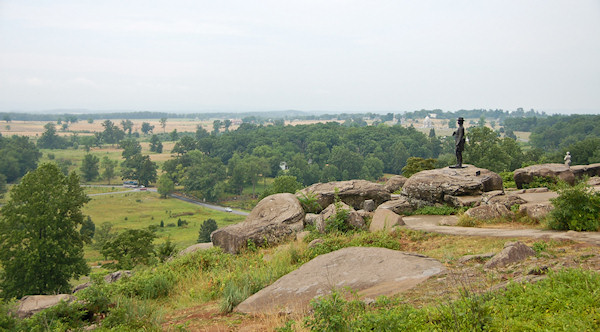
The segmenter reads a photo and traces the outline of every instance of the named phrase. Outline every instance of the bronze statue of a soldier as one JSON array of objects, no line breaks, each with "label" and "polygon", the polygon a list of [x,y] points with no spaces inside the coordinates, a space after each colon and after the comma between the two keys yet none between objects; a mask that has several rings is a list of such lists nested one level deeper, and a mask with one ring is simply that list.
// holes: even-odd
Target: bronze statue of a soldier
[{"label": "bronze statue of a soldier", "polygon": [[462,163],[462,152],[464,151],[465,143],[465,131],[463,125],[464,121],[464,117],[459,117],[457,121],[458,125],[459,126],[457,130],[453,132],[452,136],[453,135],[455,139],[455,151],[457,162],[456,166],[451,166],[451,168],[463,168]]}]

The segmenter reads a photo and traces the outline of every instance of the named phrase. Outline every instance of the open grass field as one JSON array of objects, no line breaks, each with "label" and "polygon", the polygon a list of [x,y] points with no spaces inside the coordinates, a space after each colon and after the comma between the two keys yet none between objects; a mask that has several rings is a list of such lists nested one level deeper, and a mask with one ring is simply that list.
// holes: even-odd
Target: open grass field
[{"label": "open grass field", "polygon": [[[109,195],[92,196],[90,201],[83,208],[83,213],[90,216],[98,229],[102,223],[108,222],[113,226],[113,230],[118,232],[128,229],[137,229],[146,228],[152,225],[159,225],[163,221],[165,228],[158,227],[156,244],[163,243],[168,237],[179,249],[183,249],[195,243],[198,237],[198,232],[203,221],[211,218],[215,220],[220,227],[244,221],[244,216],[208,209],[173,198],[161,199],[156,192],[137,192]],[[86,245],[85,256],[90,263],[103,259],[98,251]],[[177,227],[178,218],[187,221],[188,225],[181,227]]]}]

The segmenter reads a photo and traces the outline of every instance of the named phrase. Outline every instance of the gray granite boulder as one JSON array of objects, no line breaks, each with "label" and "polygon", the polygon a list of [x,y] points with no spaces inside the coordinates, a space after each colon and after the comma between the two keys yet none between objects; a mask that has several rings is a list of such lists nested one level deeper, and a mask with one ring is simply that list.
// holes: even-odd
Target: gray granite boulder
[{"label": "gray granite boulder", "polygon": [[236,307],[235,311],[244,313],[255,314],[290,313],[304,313],[309,307],[310,300],[329,294],[332,290],[349,288],[357,292],[359,297],[375,298],[382,295],[391,296],[412,288],[431,277],[445,271],[445,267],[438,261],[424,256],[406,253],[383,248],[363,247],[350,247],[319,256],[306,263],[296,270],[284,276],[271,285],[251,296]]},{"label": "gray granite boulder", "polygon": [[422,200],[432,204],[437,203],[451,203],[454,201],[449,196],[478,196],[486,192],[496,190],[502,190],[502,180],[499,175],[491,171],[470,165],[466,165],[466,167],[458,169],[447,167],[441,169],[427,170],[419,172],[411,176],[403,186],[402,193],[410,199]]},{"label": "gray granite boulder", "polygon": [[390,192],[391,193],[393,193],[401,189],[407,180],[407,178],[401,175],[395,175],[388,179],[384,185],[384,188]]},{"label": "gray granite boulder", "polygon": [[503,217],[510,217],[515,216],[513,212],[509,210],[502,204],[494,203],[496,204],[484,205],[479,205],[481,206],[471,208],[465,212],[465,215],[475,219],[482,220],[490,220]]},{"label": "gray granite boulder", "polygon": [[246,218],[244,222],[218,229],[211,234],[212,243],[216,246],[220,247],[226,252],[235,254],[247,246],[247,241],[250,240],[259,246],[266,243],[273,244],[281,242],[285,238],[293,236],[294,233],[302,230],[305,214],[299,201],[295,195],[288,193],[281,193],[269,196],[260,201]]},{"label": "gray granite boulder", "polygon": [[504,247],[504,249],[489,260],[484,266],[484,268],[488,269],[506,266],[526,259],[527,257],[535,255],[535,251],[531,248],[521,242],[517,241],[515,242],[507,242]]},{"label": "gray granite boulder", "polygon": [[348,181],[344,181],[324,183],[316,183],[304,189],[297,193],[298,197],[305,195],[315,195],[320,206],[325,208],[334,202],[335,193],[337,189],[340,200],[356,209],[361,209],[365,200],[373,200],[377,206],[386,201],[390,200],[390,192],[385,189],[383,185],[363,180],[352,180]]},{"label": "gray granite boulder", "polygon": [[567,166],[563,164],[553,163],[534,165],[518,169],[514,171],[514,178],[517,188],[522,189],[524,184],[531,183],[535,177],[550,177],[559,179],[573,185],[575,181],[575,177],[573,171]]},{"label": "gray granite boulder", "polygon": [[69,303],[75,300],[74,296],[67,294],[60,294],[56,295],[34,295],[26,296],[22,298],[18,301],[18,306],[15,315],[20,318],[27,318],[43,310],[54,306],[58,304],[62,301]]},{"label": "gray granite boulder", "polygon": [[374,214],[371,222],[368,229],[372,232],[383,230],[391,231],[394,227],[399,226],[405,225],[404,221],[401,216],[388,209],[377,209]]}]

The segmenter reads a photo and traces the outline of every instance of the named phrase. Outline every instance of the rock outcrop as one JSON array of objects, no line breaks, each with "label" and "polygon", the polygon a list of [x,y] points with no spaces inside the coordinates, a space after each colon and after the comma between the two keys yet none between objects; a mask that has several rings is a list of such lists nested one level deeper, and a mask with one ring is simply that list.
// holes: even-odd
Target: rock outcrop
[{"label": "rock outcrop", "polygon": [[280,242],[285,238],[294,235],[292,234],[303,229],[304,212],[298,199],[295,195],[287,193],[281,193],[266,197],[258,203],[248,216],[244,222],[218,229],[211,234],[211,240],[214,245],[222,248],[225,252],[232,253],[239,253],[243,248],[247,246],[247,241],[251,240],[257,245],[262,245],[266,241],[272,244]]},{"label": "rock outcrop", "polygon": [[540,220],[546,217],[555,207],[549,202],[543,202],[541,203],[531,203],[523,204],[519,206],[519,212],[525,214],[533,219]]},{"label": "rock outcrop", "polygon": [[26,318],[30,317],[36,313],[48,308],[52,307],[58,304],[62,301],[67,302],[71,302],[76,299],[74,296],[67,294],[59,294],[57,295],[36,295],[26,296],[22,298],[18,301],[18,307],[16,312],[16,316],[20,318]]},{"label": "rock outcrop", "polygon": [[383,185],[363,180],[351,180],[349,181],[344,181],[314,184],[302,190],[298,193],[299,197],[312,194],[315,195],[319,204],[323,209],[333,203],[335,195],[337,189],[340,200],[356,209],[362,209],[364,200],[373,200],[377,206],[386,201],[390,200],[390,192],[385,189]]},{"label": "rock outcrop", "polygon": [[592,177],[596,176],[600,176],[600,163],[593,163],[595,164],[583,165],[579,165],[571,166],[570,168],[576,178],[580,178],[584,176]]},{"label": "rock outcrop", "polygon": [[341,289],[348,287],[358,292],[358,296],[373,298],[382,295],[390,296],[412,288],[432,276],[444,271],[445,267],[439,261],[423,256],[404,253],[398,251],[382,248],[360,247],[351,247],[342,249],[317,257],[253,295],[237,306],[234,311],[252,314],[285,313],[304,312],[308,307],[311,299],[328,294],[334,289]]},{"label": "rock outcrop", "polygon": [[534,177],[550,177],[562,180],[572,185],[575,181],[575,177],[573,171],[567,166],[563,164],[553,163],[545,164],[534,165],[518,169],[514,171],[514,178],[517,188],[522,189],[524,184],[531,183],[534,179]]},{"label": "rock outcrop", "polygon": [[401,216],[388,209],[377,209],[374,214],[371,222],[368,229],[372,232],[383,230],[391,231],[394,227],[399,226],[405,225],[405,224]]},{"label": "rock outcrop", "polygon": [[451,196],[478,196],[485,192],[496,190],[502,190],[502,180],[499,175],[491,171],[473,166],[469,165],[467,167],[460,169],[446,167],[441,169],[428,170],[419,172],[411,176],[403,186],[402,193],[410,199],[422,200],[432,204],[439,203],[446,203],[455,204],[456,200]]},{"label": "rock outcrop", "polygon": [[401,189],[407,180],[407,178],[401,175],[395,175],[388,179],[384,185],[384,188],[390,192],[391,193],[393,193]]},{"label": "rock outcrop", "polygon": [[475,219],[482,220],[490,220],[503,217],[504,216],[511,216],[515,214],[509,210],[502,204],[495,203],[488,205],[479,205],[481,206],[471,208],[465,212],[465,215]]},{"label": "rock outcrop", "polygon": [[503,267],[523,260],[530,256],[535,255],[535,251],[526,245],[521,242],[517,241],[518,242],[507,242],[504,247],[504,249],[489,260],[484,266],[484,268],[489,269],[499,267]]}]

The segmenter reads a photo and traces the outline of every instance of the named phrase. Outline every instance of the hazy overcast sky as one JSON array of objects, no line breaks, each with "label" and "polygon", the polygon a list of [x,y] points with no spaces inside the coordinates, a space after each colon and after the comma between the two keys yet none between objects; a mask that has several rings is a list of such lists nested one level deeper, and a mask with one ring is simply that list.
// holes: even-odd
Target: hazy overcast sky
[{"label": "hazy overcast sky", "polygon": [[50,0],[44,1],[0,0],[0,111],[35,111],[56,109],[197,111],[316,110],[332,112],[349,111],[395,112],[439,108],[448,111],[477,108],[529,109],[600,114],[600,0],[488,0],[482,1],[438,0],[380,0],[224,1]]}]

